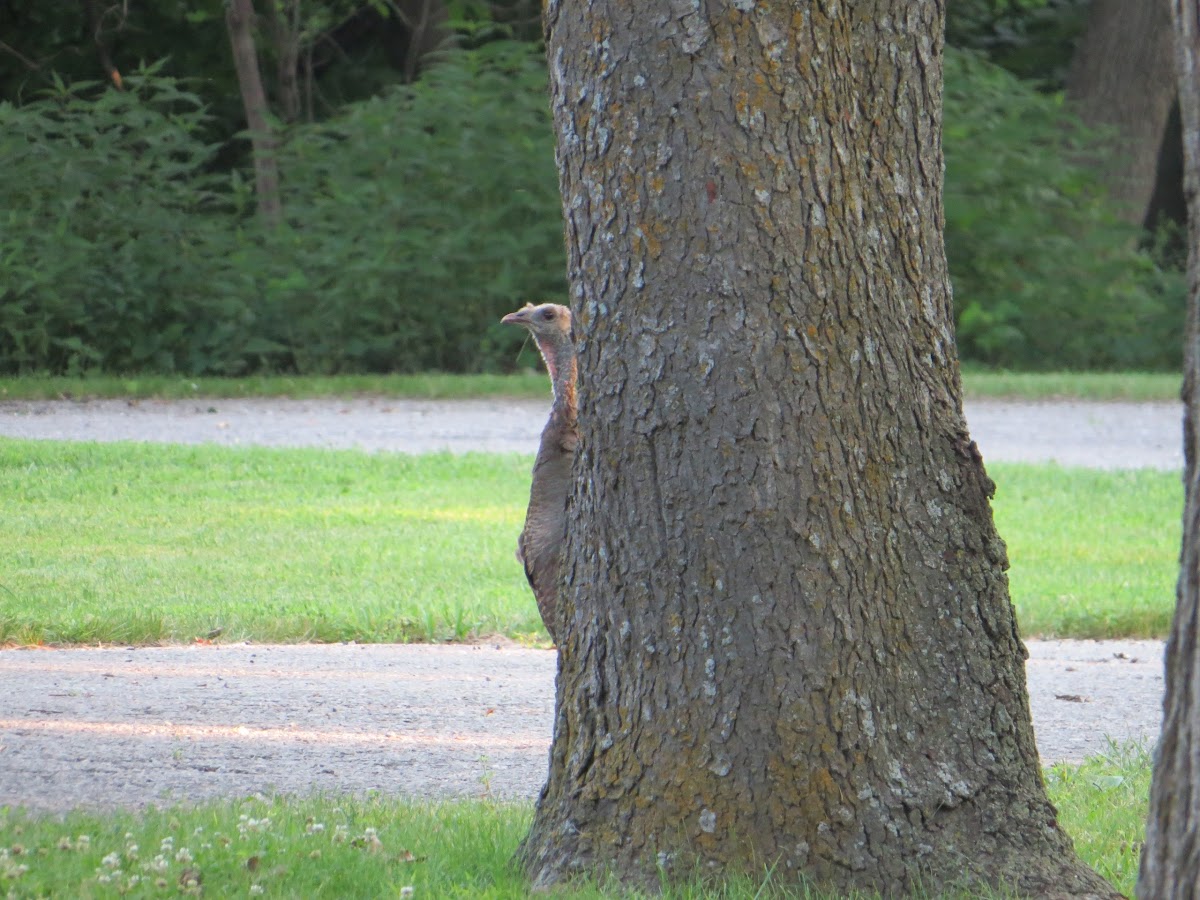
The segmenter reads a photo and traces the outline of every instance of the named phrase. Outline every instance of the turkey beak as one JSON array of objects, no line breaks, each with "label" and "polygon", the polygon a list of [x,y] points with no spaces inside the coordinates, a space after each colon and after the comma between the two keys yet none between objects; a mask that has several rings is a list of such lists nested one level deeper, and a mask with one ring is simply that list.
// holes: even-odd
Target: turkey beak
[{"label": "turkey beak", "polygon": [[522,325],[527,323],[527,318],[523,309],[506,315],[501,320],[501,324],[515,324]]}]

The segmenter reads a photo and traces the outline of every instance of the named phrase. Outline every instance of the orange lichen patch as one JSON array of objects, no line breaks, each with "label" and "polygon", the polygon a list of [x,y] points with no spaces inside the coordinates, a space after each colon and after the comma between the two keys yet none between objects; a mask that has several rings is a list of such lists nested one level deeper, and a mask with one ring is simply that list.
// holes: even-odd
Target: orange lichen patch
[{"label": "orange lichen patch", "polygon": [[654,232],[657,231],[658,235],[664,234],[665,228],[660,224],[656,227],[640,223],[635,233],[633,242],[633,248],[636,253],[640,248],[639,244],[644,244],[645,250],[651,259],[658,260],[663,252],[662,242]]},{"label": "orange lichen patch", "polygon": [[754,163],[746,161],[740,161],[738,164],[742,172],[747,178],[756,179],[759,174],[759,167]]},{"label": "orange lichen patch", "polygon": [[744,90],[741,90],[736,93],[734,100],[735,111],[739,121],[748,118],[750,107],[750,100],[748,92]]}]

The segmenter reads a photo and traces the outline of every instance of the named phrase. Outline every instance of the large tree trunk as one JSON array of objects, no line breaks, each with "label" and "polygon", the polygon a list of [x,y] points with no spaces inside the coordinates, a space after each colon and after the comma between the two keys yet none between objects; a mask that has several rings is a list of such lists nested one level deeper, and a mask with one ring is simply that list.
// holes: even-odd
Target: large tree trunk
[{"label": "large tree trunk", "polygon": [[1184,137],[1185,181],[1189,207],[1189,309],[1186,329],[1183,397],[1184,403],[1185,496],[1180,576],[1177,588],[1177,607],[1167,647],[1164,723],[1156,754],[1146,838],[1137,888],[1138,896],[1146,900],[1195,899],[1200,886],[1200,654],[1197,647],[1197,630],[1200,626],[1200,460],[1196,459],[1200,446],[1200,18],[1195,0],[1172,0],[1173,13],[1178,39],[1179,96]]},{"label": "large tree trunk", "polygon": [[1067,95],[1085,123],[1113,130],[1112,155],[1104,157],[1101,172],[1124,217],[1137,224],[1154,225],[1160,218],[1176,216],[1182,189],[1178,168],[1169,164],[1180,140],[1178,131],[1170,128],[1175,97],[1174,44],[1169,7],[1171,0],[1093,0],[1086,31],[1074,55],[1067,80]]},{"label": "large tree trunk", "polygon": [[941,66],[943,5],[922,0],[796,3],[647,0],[633,14],[622,0],[550,1],[545,10],[573,301],[580,341],[580,442],[564,572],[561,648],[550,775],[520,857],[536,888],[587,872],[611,871],[628,880],[774,867],[775,878],[812,877],[839,889],[876,888],[890,894],[963,882],[1010,883],[1029,895],[1117,896],[1107,883],[1078,862],[1045,794],[1029,716],[1023,657],[1007,589],[1005,547],[992,526],[989,480],[964,422],[942,233]]},{"label": "large tree trunk", "polygon": [[257,52],[253,36],[254,12],[252,0],[229,0],[226,12],[226,21],[242,99],[252,146],[256,183],[256,195],[260,216],[270,224],[277,224],[281,217],[281,207],[275,136],[269,120],[269,109],[259,70]]}]

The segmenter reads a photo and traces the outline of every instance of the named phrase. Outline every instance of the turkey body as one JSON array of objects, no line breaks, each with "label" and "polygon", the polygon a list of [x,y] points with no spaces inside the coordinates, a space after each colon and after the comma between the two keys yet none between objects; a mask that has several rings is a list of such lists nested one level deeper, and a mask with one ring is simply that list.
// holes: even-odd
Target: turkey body
[{"label": "turkey body", "polygon": [[557,602],[567,524],[567,505],[572,483],[572,466],[578,440],[576,391],[577,369],[569,308],[554,304],[529,305],[501,319],[503,323],[522,325],[530,331],[546,364],[551,380],[554,399],[548,420],[543,430],[532,474],[530,497],[524,526],[518,541],[517,553],[534,594],[543,623],[555,644],[561,639]]}]

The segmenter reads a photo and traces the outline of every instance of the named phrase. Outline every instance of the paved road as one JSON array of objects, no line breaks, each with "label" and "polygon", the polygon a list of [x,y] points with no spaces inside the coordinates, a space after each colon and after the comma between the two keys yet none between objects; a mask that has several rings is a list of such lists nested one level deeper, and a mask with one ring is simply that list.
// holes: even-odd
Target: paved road
[{"label": "paved road", "polygon": [[[284,400],[276,399],[173,401],[58,401],[39,403],[0,402],[0,436],[68,440],[124,440],[241,445],[341,447],[407,452],[452,451],[533,452],[549,406],[547,401],[414,401],[375,399],[337,400]],[[1021,403],[978,401],[967,405],[968,424],[987,461],[1055,461],[1068,465],[1114,468],[1130,467],[1181,468],[1181,409],[1178,403]]]},{"label": "paved road", "polygon": [[[100,808],[274,793],[387,791],[423,797],[482,796],[534,799],[545,777],[553,710],[554,652],[504,647],[350,645],[238,646],[0,651],[0,737],[0,806],[14,804],[49,812],[81,806]],[[1161,642],[1030,642],[1029,687],[1039,749],[1045,762],[1072,761],[1107,750],[1109,738],[1152,742],[1157,734],[1162,683]]]}]

